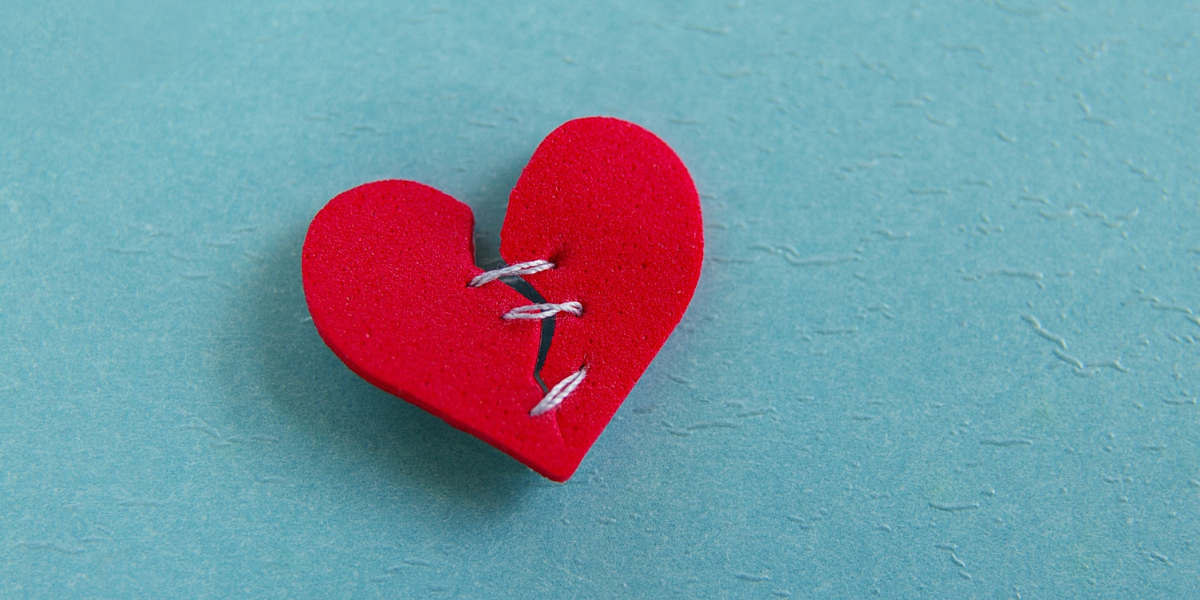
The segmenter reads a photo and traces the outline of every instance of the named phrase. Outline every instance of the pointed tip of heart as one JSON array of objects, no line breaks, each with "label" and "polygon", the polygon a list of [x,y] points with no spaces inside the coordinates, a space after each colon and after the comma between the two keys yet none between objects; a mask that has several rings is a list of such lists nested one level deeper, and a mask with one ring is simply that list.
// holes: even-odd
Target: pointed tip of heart
[{"label": "pointed tip of heart", "polygon": [[538,465],[526,462],[525,465],[539,474],[548,479],[557,483],[566,483],[574,474],[578,468],[578,463],[568,468],[555,467],[549,468],[543,468]]}]

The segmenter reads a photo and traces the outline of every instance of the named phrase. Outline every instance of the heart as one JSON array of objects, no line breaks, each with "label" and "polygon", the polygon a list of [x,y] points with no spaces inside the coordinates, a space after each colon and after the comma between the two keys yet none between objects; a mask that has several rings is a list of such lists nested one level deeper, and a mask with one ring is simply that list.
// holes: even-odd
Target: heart
[{"label": "heart", "polygon": [[[339,358],[367,381],[420,407],[505,452],[552,481],[568,480],[682,317],[698,282],[703,256],[703,231],[698,195],[684,164],[663,141],[639,126],[618,119],[593,117],[566,122],[543,140],[512,191],[501,235],[501,256],[554,307],[529,307],[529,300],[474,265],[471,208],[432,188],[412,181],[382,181],[360,186],[336,196],[314,217],[304,245],[302,270],[306,297],[316,330]],[[545,393],[534,378],[540,338],[540,321],[513,315],[540,316],[557,311],[553,340],[540,375],[552,391]]]}]

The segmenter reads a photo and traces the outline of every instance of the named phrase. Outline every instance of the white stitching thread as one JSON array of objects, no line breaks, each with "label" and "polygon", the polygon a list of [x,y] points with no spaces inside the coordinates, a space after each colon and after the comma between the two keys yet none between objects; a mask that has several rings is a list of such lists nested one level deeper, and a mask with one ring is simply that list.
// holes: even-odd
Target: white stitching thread
[{"label": "white stitching thread", "polygon": [[545,260],[536,260],[519,263],[499,269],[487,271],[473,278],[468,285],[468,287],[477,287],[496,280],[502,277],[511,276],[516,276],[532,274],[553,268],[555,263]]},{"label": "white stitching thread", "polygon": [[543,398],[530,412],[530,416],[539,416],[554,409],[580,385],[587,373],[587,366],[584,366],[578,371],[566,377],[553,387]]},{"label": "white stitching thread", "polygon": [[553,303],[534,304],[516,307],[502,316],[507,320],[532,319],[543,319],[555,316],[559,311],[578,317],[582,316],[583,312],[582,303],[571,301],[559,304]]},{"label": "white stitching thread", "polygon": [[[519,319],[544,319],[563,312],[579,317],[583,314],[583,305],[575,300],[563,303],[543,303],[517,307],[504,314],[503,318],[508,320]],[[566,377],[553,387],[529,413],[533,417],[539,416],[555,409],[580,385],[587,373],[587,366],[583,366],[580,370]],[[468,287],[478,287],[504,277],[527,275],[544,271],[555,267],[555,263],[541,259],[514,264],[500,269],[487,271],[475,277],[469,282]]]}]

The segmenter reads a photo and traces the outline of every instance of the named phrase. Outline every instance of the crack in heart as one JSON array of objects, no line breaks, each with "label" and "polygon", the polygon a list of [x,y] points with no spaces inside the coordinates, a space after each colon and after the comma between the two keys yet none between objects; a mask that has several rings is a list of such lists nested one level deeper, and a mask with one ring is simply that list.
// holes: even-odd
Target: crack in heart
[{"label": "crack in heart", "polygon": [[[524,282],[528,289],[529,294],[543,299],[532,304],[515,307],[502,315],[504,320],[516,320],[537,319],[545,321],[556,317],[558,313],[564,312],[577,317],[583,317],[582,304],[576,300],[558,304],[545,302],[544,297],[528,282]],[[566,376],[547,391],[536,362],[532,377],[546,393],[542,399],[528,414],[533,418],[554,410],[574,392],[586,377],[588,369],[586,363],[577,371]],[[507,278],[514,278],[555,268],[557,263],[543,259],[520,263],[485,272],[475,277],[468,283],[468,287],[478,287],[487,283]],[[545,348],[539,347],[539,353],[547,353],[553,341],[553,328],[548,341],[543,337],[538,343],[545,343]],[[511,288],[517,290],[509,283],[505,283]]]},{"label": "crack in heart", "polygon": [[[543,380],[541,373],[553,339],[557,315],[541,319],[540,341],[538,354],[534,369],[533,378],[540,387],[543,394],[549,393],[550,388]],[[498,280],[535,304],[544,304],[549,302],[534,287],[521,276],[506,276]]]}]

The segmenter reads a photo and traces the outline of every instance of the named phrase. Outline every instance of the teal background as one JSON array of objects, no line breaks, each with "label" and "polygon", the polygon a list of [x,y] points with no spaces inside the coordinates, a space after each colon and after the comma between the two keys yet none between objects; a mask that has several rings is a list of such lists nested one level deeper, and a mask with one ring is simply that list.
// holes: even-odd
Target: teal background
[{"label": "teal background", "polygon": [[[1182,598],[1200,595],[1200,136],[1200,3],[1176,2],[928,1],[920,2],[121,2],[5,2],[0,32],[0,594],[7,598]],[[688,164],[703,198],[708,248],[704,274],[689,312],[569,484],[551,484],[493,449],[359,380],[324,347],[306,316],[298,257],[308,220],[337,192],[381,177],[420,180],[469,203],[477,213],[481,265],[493,267],[507,194],[540,139],[564,120],[597,113],[632,120],[660,134]]]}]

